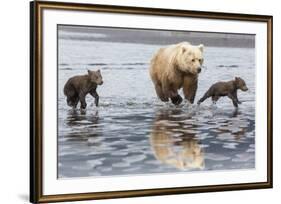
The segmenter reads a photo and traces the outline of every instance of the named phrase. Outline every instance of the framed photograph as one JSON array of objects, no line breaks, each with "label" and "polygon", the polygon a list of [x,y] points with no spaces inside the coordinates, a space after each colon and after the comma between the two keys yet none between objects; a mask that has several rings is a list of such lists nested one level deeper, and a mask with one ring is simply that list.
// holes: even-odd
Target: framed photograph
[{"label": "framed photograph", "polygon": [[272,48],[272,16],[149,8],[35,1],[31,2],[30,24],[31,72],[30,125],[30,201],[36,203],[161,195],[266,188],[271,188],[273,184],[272,165]]}]

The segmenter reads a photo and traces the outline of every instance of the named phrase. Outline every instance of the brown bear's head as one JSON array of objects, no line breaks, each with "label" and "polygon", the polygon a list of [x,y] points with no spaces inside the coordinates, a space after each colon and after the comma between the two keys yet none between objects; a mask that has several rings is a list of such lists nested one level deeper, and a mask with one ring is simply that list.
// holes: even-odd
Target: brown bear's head
[{"label": "brown bear's head", "polygon": [[195,74],[195,75],[201,72],[201,67],[203,63],[203,50],[204,46],[201,44],[197,46],[194,46],[190,44],[187,42],[182,42],[177,45],[176,50],[177,53],[175,58],[178,69],[183,72],[191,74]]},{"label": "brown bear's head", "polygon": [[88,70],[88,74],[91,81],[92,82],[97,84],[98,85],[102,85],[103,83],[102,76],[100,70],[94,71]]},{"label": "brown bear's head", "polygon": [[237,88],[243,91],[247,91],[248,89],[245,82],[242,78],[238,77],[235,77],[235,83]]}]

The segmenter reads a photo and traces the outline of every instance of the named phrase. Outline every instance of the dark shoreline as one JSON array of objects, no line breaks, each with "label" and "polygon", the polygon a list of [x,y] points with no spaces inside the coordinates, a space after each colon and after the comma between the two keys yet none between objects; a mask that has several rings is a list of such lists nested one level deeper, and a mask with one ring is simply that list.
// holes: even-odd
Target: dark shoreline
[{"label": "dark shoreline", "polygon": [[[204,44],[205,46],[218,47],[252,48],[256,47],[255,46],[255,35],[249,34],[240,34],[218,33],[197,32],[189,31],[169,31],[134,29],[130,29],[91,27],[62,25],[58,28],[61,33],[59,31],[59,38],[64,39],[86,41],[116,42],[123,43],[149,44],[152,45],[164,45],[173,44],[184,41],[188,41],[192,44]],[[100,37],[95,36],[90,34],[99,34]],[[68,35],[72,32],[75,35]],[[65,33],[69,33],[66,36]]]}]

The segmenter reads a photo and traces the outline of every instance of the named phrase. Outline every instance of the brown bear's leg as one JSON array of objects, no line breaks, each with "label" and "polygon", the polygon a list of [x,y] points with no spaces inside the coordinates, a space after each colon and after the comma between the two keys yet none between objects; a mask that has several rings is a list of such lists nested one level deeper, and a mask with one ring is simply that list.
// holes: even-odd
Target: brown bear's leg
[{"label": "brown bear's leg", "polygon": [[177,90],[175,88],[174,90],[170,90],[169,95],[170,99],[171,97],[171,102],[175,105],[177,105],[181,104],[181,103],[183,100],[181,96],[179,95]]},{"label": "brown bear's leg", "polygon": [[175,88],[171,85],[166,84],[162,86],[163,90],[162,89],[163,93],[165,93],[170,99],[171,97],[171,100],[174,105],[178,105],[182,102],[182,98],[178,93],[177,89]]},{"label": "brown bear's leg", "polygon": [[171,97],[171,100],[174,105],[178,105],[181,104],[182,100],[183,101],[182,97],[178,94],[177,96]]},{"label": "brown bear's leg", "polygon": [[157,96],[158,96],[161,101],[165,102],[169,101],[168,97],[165,96],[162,90],[162,89],[161,85],[157,84],[155,84],[155,88]]},{"label": "brown bear's leg", "polygon": [[193,104],[195,97],[197,89],[197,86],[198,82],[197,77],[187,75],[184,77],[183,90],[183,91],[185,98],[186,99],[191,103]]}]

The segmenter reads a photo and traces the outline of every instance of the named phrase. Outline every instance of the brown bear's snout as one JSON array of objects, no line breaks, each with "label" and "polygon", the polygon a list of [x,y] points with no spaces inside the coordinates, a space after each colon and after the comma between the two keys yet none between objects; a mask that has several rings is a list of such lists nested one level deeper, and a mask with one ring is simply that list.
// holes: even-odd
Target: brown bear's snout
[{"label": "brown bear's snout", "polygon": [[101,81],[97,84],[100,85],[104,84],[103,83],[103,81]]}]

